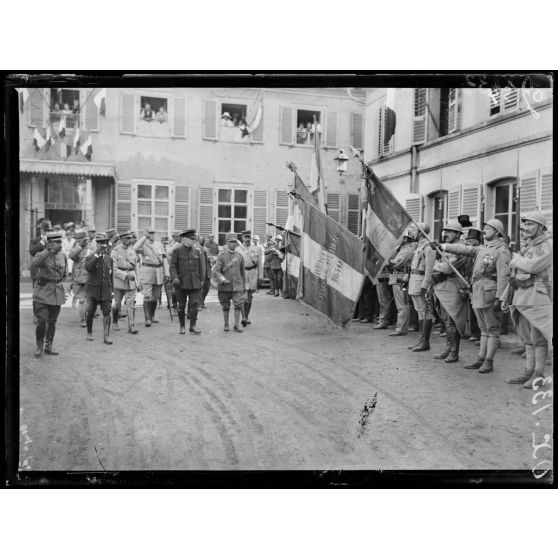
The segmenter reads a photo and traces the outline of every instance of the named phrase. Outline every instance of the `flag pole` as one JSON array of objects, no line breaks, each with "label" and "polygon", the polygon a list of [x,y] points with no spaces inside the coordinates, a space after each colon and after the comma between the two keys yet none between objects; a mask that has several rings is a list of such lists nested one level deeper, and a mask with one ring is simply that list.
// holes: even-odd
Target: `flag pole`
[{"label": "flag pole", "polygon": [[[357,150],[351,146],[355,158],[359,160],[363,168],[363,172],[366,183],[367,190],[370,188],[368,184],[368,178],[372,177],[373,172],[370,168],[364,161]],[[449,266],[459,278],[463,281],[466,286],[470,289],[470,284],[448,259],[437,246],[435,249],[440,256],[443,261],[449,265]],[[420,233],[427,239],[432,242],[428,235],[420,225],[405,211],[409,217],[411,221],[417,228]],[[367,170],[369,175],[368,177],[366,172]]]}]

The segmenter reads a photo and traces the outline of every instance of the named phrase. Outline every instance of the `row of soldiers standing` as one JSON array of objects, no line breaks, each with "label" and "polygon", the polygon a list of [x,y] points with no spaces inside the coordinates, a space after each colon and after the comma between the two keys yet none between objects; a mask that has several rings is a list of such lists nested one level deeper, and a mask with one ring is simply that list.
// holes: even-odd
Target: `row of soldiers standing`
[{"label": "row of soldiers standing", "polygon": [[499,219],[491,219],[485,223],[482,232],[484,244],[473,240],[465,244],[461,239],[464,227],[456,220],[450,220],[443,229],[444,241],[441,245],[428,239],[429,227],[424,223],[409,227],[397,252],[390,262],[389,271],[379,277],[376,285],[381,311],[376,329],[387,329],[387,310],[390,302],[389,285],[392,289],[398,312],[397,324],[392,336],[406,335],[409,317],[408,295],[418,315],[419,341],[407,348],[416,352],[429,350],[436,300],[440,305],[445,316],[446,348],[433,358],[452,364],[459,360],[460,342],[465,335],[470,304],[480,330],[479,352],[475,361],[466,365],[465,369],[476,369],[480,373],[493,372],[495,355],[500,344],[501,312],[509,312],[518,334],[525,347],[526,363],[523,373],[506,379],[509,384],[522,384],[526,388],[531,389],[536,379],[544,377],[544,369],[552,342],[552,252],[551,241],[546,234],[547,226],[545,216],[540,212],[531,212],[521,219],[521,251],[512,255],[505,240],[504,225]]}]

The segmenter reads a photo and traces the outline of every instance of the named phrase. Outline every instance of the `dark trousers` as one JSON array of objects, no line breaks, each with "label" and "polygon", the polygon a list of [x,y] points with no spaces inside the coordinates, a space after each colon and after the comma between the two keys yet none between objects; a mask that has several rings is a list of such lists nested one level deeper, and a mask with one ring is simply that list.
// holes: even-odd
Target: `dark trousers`
[{"label": "dark trousers", "polygon": [[60,312],[61,306],[49,305],[39,302],[34,302],[36,318],[37,318],[36,333],[36,340],[38,344],[42,344],[46,336],[46,344],[52,344],[55,332],[55,325]]},{"label": "dark trousers", "polygon": [[185,311],[186,303],[188,304],[187,313],[188,320],[197,321],[198,308],[201,291],[201,289],[186,289],[176,288],[176,296],[178,304],[178,315],[181,328],[185,325]]},{"label": "dark trousers", "polygon": [[206,278],[206,279],[203,286],[202,293],[202,303],[205,303],[205,300],[210,290],[211,282],[210,283],[210,278]]},{"label": "dark trousers", "polygon": [[374,297],[375,291],[374,287],[368,278],[366,278],[359,298],[354,317],[362,320],[364,319],[372,321],[374,314]]},{"label": "dark trousers", "polygon": [[93,320],[98,306],[100,306],[103,317],[109,316],[110,317],[112,302],[111,300],[99,300],[95,297],[88,297],[87,300],[86,314],[86,318],[87,332],[92,333]]},{"label": "dark trousers", "polygon": [[283,277],[283,273],[282,269],[271,269],[271,277],[272,289],[273,291],[277,290],[280,292],[282,291]]}]

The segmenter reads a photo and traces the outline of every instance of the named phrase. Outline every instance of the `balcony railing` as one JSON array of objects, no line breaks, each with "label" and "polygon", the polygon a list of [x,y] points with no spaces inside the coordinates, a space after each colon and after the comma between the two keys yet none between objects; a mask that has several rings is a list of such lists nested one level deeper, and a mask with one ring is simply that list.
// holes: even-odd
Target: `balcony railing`
[{"label": "balcony railing", "polygon": [[54,129],[58,132],[60,128],[60,123],[65,123],[65,129],[72,129],[79,123],[80,115],[79,113],[74,113],[71,111],[58,110],[54,110],[50,112],[50,121],[53,125]]}]

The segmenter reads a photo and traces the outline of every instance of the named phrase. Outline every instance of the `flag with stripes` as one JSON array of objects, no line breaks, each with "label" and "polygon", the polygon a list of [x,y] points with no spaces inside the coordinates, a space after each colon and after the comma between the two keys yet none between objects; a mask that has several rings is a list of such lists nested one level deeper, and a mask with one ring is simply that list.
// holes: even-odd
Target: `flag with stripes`
[{"label": "flag with stripes", "polygon": [[302,228],[302,215],[300,205],[297,200],[301,199],[305,202],[317,207],[317,200],[310,193],[300,177],[295,171],[293,171],[295,175],[294,185],[288,200],[288,217],[285,225],[285,229],[299,234]]},{"label": "flag with stripes", "polygon": [[313,205],[301,202],[303,221],[300,252],[301,264],[299,274],[299,298],[304,302],[329,318],[335,323],[344,327],[351,321],[364,281],[362,242],[359,238]]},{"label": "flag with stripes", "polygon": [[93,100],[99,111],[99,116],[105,117],[106,109],[106,96],[107,92],[106,88],[101,88],[99,92],[97,92],[93,99]]},{"label": "flag with stripes", "polygon": [[287,234],[287,242],[285,250],[286,260],[286,273],[291,277],[298,280],[300,268],[300,251],[301,235],[290,231]]},{"label": "flag with stripes", "polygon": [[325,185],[323,177],[323,173],[320,150],[321,138],[321,128],[314,115],[313,132],[313,149],[311,159],[310,171],[309,188],[310,193],[316,198],[319,209],[327,213],[326,204],[326,198]]},{"label": "flag with stripes", "polygon": [[47,142],[39,131],[35,126],[33,136],[33,144],[35,148],[36,151],[38,151],[43,147],[44,147]]},{"label": "flag with stripes", "polygon": [[91,134],[89,132],[87,139],[80,148],[81,153],[89,160],[91,159],[91,155],[93,151],[92,148]]},{"label": "flag with stripes", "polygon": [[255,98],[248,109],[245,125],[242,128],[242,137],[254,133],[259,126],[263,115],[263,89],[260,89],[257,93]]},{"label": "flag with stripes", "polygon": [[78,150],[80,145],[80,134],[79,123],[76,122],[75,127],[73,142],[73,146],[74,148],[75,154],[78,154]]},{"label": "flag with stripes", "polygon": [[369,167],[365,167],[367,195],[367,205],[365,225],[365,259],[364,268],[366,273],[372,279],[376,279],[387,261],[393,254],[405,230],[412,220],[406,211],[392,194]]},{"label": "flag with stripes", "polygon": [[66,114],[62,113],[59,124],[58,134],[60,139],[64,138],[66,134]]}]

